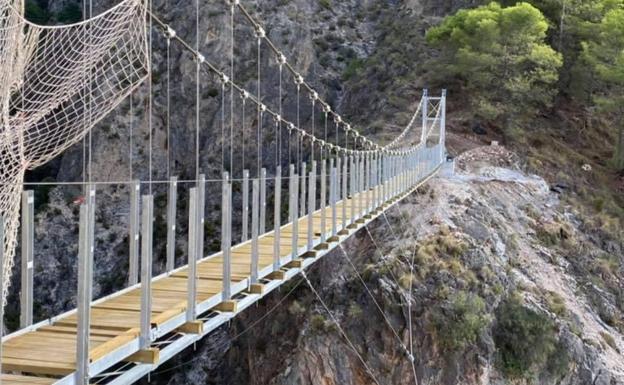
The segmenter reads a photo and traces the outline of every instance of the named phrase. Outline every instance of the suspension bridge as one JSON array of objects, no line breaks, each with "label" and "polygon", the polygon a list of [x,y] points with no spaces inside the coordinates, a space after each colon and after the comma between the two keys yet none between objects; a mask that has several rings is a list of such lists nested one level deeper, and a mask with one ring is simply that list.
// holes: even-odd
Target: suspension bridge
[{"label": "suspension bridge", "polygon": [[[152,9],[150,1],[126,0],[93,17],[91,5],[85,7],[85,21],[65,26],[40,26],[25,20],[22,0],[0,0],[0,112],[2,160],[0,199],[0,259],[3,300],[0,323],[4,320],[4,308],[17,249],[21,268],[20,329],[1,338],[1,384],[130,384],[138,381],[300,273],[318,297],[318,293],[304,274],[306,269],[438,173],[446,161],[445,142],[446,93],[433,97],[425,90],[409,123],[390,143],[381,144],[365,136],[338,114],[296,70],[258,21],[239,0],[223,1],[223,7],[230,19],[228,52],[218,52],[230,63],[218,65],[202,50],[198,31],[195,43],[184,39]],[[65,183],[82,188],[78,218],[76,308],[37,323],[33,319],[33,288],[35,237],[35,198],[24,182],[25,172],[42,165],[82,141],[84,150],[83,181]],[[188,54],[195,65],[195,178],[157,180],[153,178],[152,159],[153,70],[151,66],[154,34],[166,41],[167,80],[166,105],[170,109],[170,49],[175,45]],[[147,88],[146,119],[149,135],[148,180],[136,180],[131,170],[128,181],[94,181],[91,158],[91,131],[122,103],[131,100],[139,87]],[[97,235],[98,190],[110,186],[122,187],[129,209],[120,220],[127,228],[127,273],[127,287],[103,298],[93,299],[94,257],[98,248]],[[221,163],[217,177],[207,178],[200,160],[200,76],[212,75],[221,90]],[[235,16],[252,28],[257,45],[257,87],[253,92],[235,80]],[[235,167],[237,127],[245,125],[245,105],[252,106],[256,138],[243,138],[242,151],[251,144],[256,149],[254,167]],[[220,251],[206,252],[206,202],[217,200],[220,208]],[[261,55],[267,51],[279,76],[277,102],[270,105],[262,95]],[[166,239],[155,239],[155,194],[156,190],[166,192]],[[294,85],[297,97],[296,114],[289,118],[282,104],[286,80]],[[300,119],[300,98],[309,101],[312,119],[305,128]],[[412,349],[394,332],[416,374]],[[185,244],[185,263],[176,265],[176,245]],[[154,259],[166,260],[164,271],[154,275]],[[156,255],[154,244],[166,242],[163,256]],[[170,124],[167,120],[167,152],[170,146]],[[196,28],[199,32],[199,4],[197,0]],[[360,357],[375,383],[375,375]],[[242,105],[242,119],[234,110]],[[335,134],[327,133],[331,122]],[[265,153],[275,153],[271,161]],[[323,123],[314,118],[315,110]],[[185,208],[177,202],[188,201]]]}]

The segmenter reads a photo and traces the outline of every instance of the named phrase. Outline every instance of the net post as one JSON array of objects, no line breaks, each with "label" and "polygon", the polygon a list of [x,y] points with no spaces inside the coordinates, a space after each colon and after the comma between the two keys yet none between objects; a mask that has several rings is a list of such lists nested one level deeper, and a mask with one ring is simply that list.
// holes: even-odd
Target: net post
[{"label": "net post", "polygon": [[242,229],[241,242],[246,242],[249,238],[249,232],[248,234],[249,226],[249,170],[243,170],[242,201]]},{"label": "net post", "polygon": [[133,181],[130,185],[130,190],[129,235],[129,260],[128,281],[128,285],[131,286],[138,284],[139,268],[139,245],[140,239],[139,235],[140,227],[140,181]]},{"label": "net post", "polygon": [[196,291],[197,275],[196,271],[198,250],[197,251],[198,241],[198,231],[197,227],[199,222],[198,218],[199,218],[197,207],[198,207],[198,191],[197,187],[189,189],[189,207],[188,226],[189,230],[188,237],[188,263],[187,286],[187,296],[186,319],[187,322],[195,321],[196,315]]},{"label": "net post", "polygon": [[152,301],[151,291],[152,263],[153,253],[152,255],[153,241],[153,195],[143,195],[142,200],[143,211],[142,215],[141,238],[141,297],[140,330],[139,347],[143,350],[149,348],[152,340],[151,325]]},{"label": "net post", "polygon": [[177,177],[171,177],[169,181],[169,186],[167,208],[167,241],[166,264],[166,268],[167,272],[171,272],[175,267],[175,242],[176,222],[177,200]]},{"label": "net post", "polygon": [[80,206],[80,214],[79,237],[77,309],[77,333],[76,356],[76,373],[75,382],[79,385],[87,385],[89,382],[89,361],[90,339],[90,318],[92,294],[93,270],[94,241],[95,203],[95,189],[94,185],[87,185],[85,189],[85,203]]},{"label": "net post", "polygon": [[222,191],[222,220],[221,247],[223,256],[222,283],[222,301],[228,301],[231,299],[231,223],[231,206],[231,186],[228,172],[223,172]]},{"label": "net post", "polygon": [[258,277],[258,272],[259,246],[258,242],[259,230],[259,213],[260,209],[259,204],[259,198],[260,192],[259,179],[252,179],[252,213],[251,236],[252,241],[251,246],[252,250],[251,257],[251,266],[250,283],[252,284],[257,283]]},{"label": "net post", "polygon": [[261,235],[266,233],[266,182],[267,178],[266,177],[267,173],[266,168],[262,168],[261,172],[260,181],[260,197],[259,208],[260,212],[259,225],[259,234]]},{"label": "net post", "polygon": [[34,228],[34,192],[30,190],[22,192],[22,215],[21,238],[21,280],[20,303],[20,328],[25,328],[33,324],[33,286]]},{"label": "net post", "polygon": [[279,270],[281,262],[281,252],[280,248],[281,228],[281,192],[282,184],[281,177],[282,171],[281,166],[277,166],[276,169],[275,181],[274,204],[274,244],[273,251],[274,255],[273,262],[273,271]]}]

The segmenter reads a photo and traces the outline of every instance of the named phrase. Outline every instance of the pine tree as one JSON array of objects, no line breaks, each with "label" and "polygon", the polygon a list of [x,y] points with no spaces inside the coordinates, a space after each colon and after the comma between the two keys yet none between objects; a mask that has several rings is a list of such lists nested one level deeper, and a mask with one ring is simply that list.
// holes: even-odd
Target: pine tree
[{"label": "pine tree", "polygon": [[461,10],[445,19],[439,26],[430,29],[427,33],[428,42],[442,51],[441,70],[448,76],[458,77],[472,98],[471,104],[481,118],[488,121],[501,123],[507,134],[520,133],[517,129],[536,115],[538,111],[551,105],[557,90],[553,85],[558,81],[558,71],[562,64],[561,55],[551,48],[545,41],[549,26],[545,17],[538,9],[527,3],[521,3],[508,7],[502,7],[497,3],[493,2],[487,5],[468,10]]}]

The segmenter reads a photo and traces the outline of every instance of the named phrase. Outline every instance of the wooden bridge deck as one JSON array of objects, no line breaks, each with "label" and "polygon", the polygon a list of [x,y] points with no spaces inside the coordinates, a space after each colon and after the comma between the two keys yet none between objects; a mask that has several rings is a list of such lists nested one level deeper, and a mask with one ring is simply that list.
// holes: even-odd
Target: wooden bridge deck
[{"label": "wooden bridge deck", "polygon": [[[73,311],[47,322],[39,324],[21,334],[9,336],[3,344],[2,357],[3,372],[28,374],[23,376],[3,374],[2,385],[43,384],[73,384],[76,367],[76,347],[77,313]],[[90,326],[90,370],[92,378],[116,365],[128,361],[151,364],[155,368],[158,364],[158,354],[147,357],[138,353],[138,339],[140,327],[141,289],[139,284],[92,303]],[[318,258],[358,229],[379,215],[392,204],[412,191],[415,187],[405,193],[391,199],[365,216],[357,214],[358,221],[342,229],[342,205],[346,205],[347,217],[351,216],[352,205],[356,205],[356,212],[363,213],[365,207],[360,207],[360,195],[337,203],[337,229],[341,236],[330,240],[332,228],[332,211],[330,206],[314,212],[313,235],[314,252],[307,251],[308,237],[308,216],[301,217],[298,222],[298,256],[303,259],[291,261],[293,223],[281,227],[280,247],[281,251],[280,266],[283,273],[307,266],[303,261]],[[185,319],[187,291],[188,266],[184,266],[152,280],[152,329],[156,341],[169,335],[189,333]],[[238,310],[220,308],[222,297],[222,253],[218,252],[199,261],[197,271],[197,313],[203,321],[209,322],[210,318],[201,318],[201,314],[234,312]],[[232,293],[236,301],[250,296],[249,287],[251,268],[251,240],[232,247],[231,264]],[[288,280],[290,276],[273,272],[274,231],[259,237],[259,278],[264,282]],[[321,244],[321,218],[323,209],[326,213],[325,244]],[[100,383],[117,383],[113,381],[104,380]],[[254,302],[263,297],[261,292]],[[206,330],[192,332],[201,334]]]}]

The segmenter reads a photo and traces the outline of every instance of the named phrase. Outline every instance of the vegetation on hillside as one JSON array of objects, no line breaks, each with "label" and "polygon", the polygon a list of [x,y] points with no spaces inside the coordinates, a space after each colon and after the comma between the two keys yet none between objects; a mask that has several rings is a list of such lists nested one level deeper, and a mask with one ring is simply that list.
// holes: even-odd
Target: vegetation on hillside
[{"label": "vegetation on hillside", "polygon": [[520,3],[514,6],[503,8],[497,2],[470,10],[461,10],[454,15],[447,17],[441,25],[430,29],[427,33],[427,39],[430,44],[441,49],[443,57],[440,69],[442,75],[448,78],[456,78],[460,80],[465,91],[471,94],[471,106],[478,117],[488,121],[500,121],[507,134],[515,133],[519,135],[518,125],[527,123],[541,110],[550,106],[556,93],[553,86],[558,80],[558,71],[562,64],[561,55],[545,43],[548,26],[546,19],[539,10],[527,3]]},{"label": "vegetation on hillside", "polygon": [[461,111],[455,111],[453,121],[467,129],[481,127],[474,132],[487,132],[495,138],[500,135],[507,143],[523,155],[529,171],[538,173],[573,194],[565,194],[564,200],[579,210],[588,225],[601,231],[603,236],[616,239],[624,237],[621,224],[624,219],[624,77],[624,0],[528,0],[522,3],[510,0],[504,0],[500,3],[488,3],[472,9],[463,9],[447,17],[427,31],[427,41],[434,52],[436,73],[429,76],[430,86],[451,88],[451,99],[472,101],[460,107]]}]

